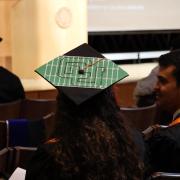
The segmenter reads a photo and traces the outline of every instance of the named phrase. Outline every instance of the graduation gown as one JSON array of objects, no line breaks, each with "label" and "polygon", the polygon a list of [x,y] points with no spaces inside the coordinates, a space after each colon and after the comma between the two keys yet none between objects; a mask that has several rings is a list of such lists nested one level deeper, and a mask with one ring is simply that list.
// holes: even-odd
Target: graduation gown
[{"label": "graduation gown", "polygon": [[180,123],[177,123],[165,129],[162,129],[152,137],[148,140],[146,141],[147,145],[147,147],[149,150],[149,160],[152,168],[152,172],[158,171],[173,172],[180,172]]},{"label": "graduation gown", "polygon": [[79,176],[74,174],[63,172],[62,173],[60,166],[54,159],[52,152],[55,145],[54,143],[50,144],[45,144],[38,148],[38,149],[33,157],[29,163],[26,173],[26,175],[25,180],[67,180],[76,179],[74,178],[80,179],[80,177],[77,177]]},{"label": "graduation gown", "polygon": [[[64,159],[61,163],[57,163],[57,161],[55,161],[55,157],[52,155],[54,150],[55,149],[57,144],[55,143],[49,143],[47,144],[42,145],[44,146],[39,147],[37,151],[30,162],[26,172],[26,175],[25,180],[80,180],[84,180],[91,176],[96,177],[95,179],[101,179],[108,180],[110,179],[107,174],[112,171],[117,166],[116,162],[107,162],[101,161],[97,159],[97,161],[93,160],[88,160],[90,161],[83,160],[83,158],[80,153],[79,150],[74,149],[74,154],[76,154],[76,157],[70,158],[70,159],[67,157],[68,151],[67,154],[63,155]],[[97,166],[98,163],[98,168]]]}]

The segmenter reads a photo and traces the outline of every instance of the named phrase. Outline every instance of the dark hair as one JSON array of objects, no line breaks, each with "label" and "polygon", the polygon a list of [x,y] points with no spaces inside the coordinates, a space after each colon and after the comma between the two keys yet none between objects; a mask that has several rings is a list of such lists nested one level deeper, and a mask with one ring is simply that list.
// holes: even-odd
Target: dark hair
[{"label": "dark hair", "polygon": [[160,56],[159,61],[160,68],[161,67],[167,67],[172,65],[176,67],[176,68],[173,73],[173,75],[175,78],[178,86],[180,86],[180,49],[176,50],[175,50],[168,53]]},{"label": "dark hair", "polygon": [[75,105],[70,99],[61,92],[59,94],[58,99],[58,108],[56,116],[56,128],[53,137],[60,139],[52,153],[60,167],[62,172],[69,175],[78,174],[81,179],[92,180],[100,179],[107,180],[123,179],[134,180],[139,180],[142,176],[142,166],[137,157],[135,146],[132,141],[128,129],[125,125],[124,121],[120,114],[120,110],[115,101],[114,95],[110,87],[79,106]]}]

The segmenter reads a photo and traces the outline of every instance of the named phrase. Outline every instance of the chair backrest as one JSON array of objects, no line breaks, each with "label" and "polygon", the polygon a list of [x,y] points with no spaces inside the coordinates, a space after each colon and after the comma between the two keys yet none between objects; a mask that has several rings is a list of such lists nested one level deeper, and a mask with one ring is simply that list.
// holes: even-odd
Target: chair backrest
[{"label": "chair backrest", "polygon": [[11,168],[13,168],[14,160],[13,156],[14,152],[15,151],[11,148],[4,148],[0,150],[0,172],[4,175],[8,175],[12,173],[14,169]]},{"label": "chair backrest", "polygon": [[144,107],[121,107],[120,109],[122,113],[128,122],[134,127],[141,131],[145,130],[148,127],[154,123],[154,119],[156,114],[156,106],[155,104],[150,106]]},{"label": "chair backrest", "polygon": [[180,173],[176,173],[162,172],[157,172],[153,173],[150,177],[149,180],[172,180],[177,179],[175,180],[180,180]]},{"label": "chair backrest", "polygon": [[6,147],[7,147],[8,138],[7,135],[7,126],[6,121],[0,121],[0,150]]},{"label": "chair backrest", "polygon": [[24,99],[22,103],[22,105],[20,117],[25,118],[33,119],[37,119],[42,117],[48,114],[56,111],[56,100],[54,99]]},{"label": "chair backrest", "polygon": [[28,119],[16,119],[6,120],[7,128],[7,146],[10,147],[19,146],[32,147],[36,147],[43,143],[46,141],[47,135],[46,131],[45,122],[43,118],[36,120],[33,121]]},{"label": "chair backrest", "polygon": [[1,103],[0,106],[0,117],[1,121],[3,119],[18,118],[20,116],[21,104],[22,100],[18,100],[16,101],[5,103]]},{"label": "chair backrest", "polygon": [[6,148],[4,148],[0,150],[0,172],[4,172],[2,173],[6,172],[8,164],[8,149]]},{"label": "chair backrest", "polygon": [[51,113],[47,115],[35,120],[31,120],[24,118],[5,120],[7,121],[0,121],[0,148],[8,147],[21,146],[36,147],[43,143],[48,139],[52,132],[54,128],[54,113]]},{"label": "chair backrest", "polygon": [[54,129],[55,123],[55,114],[53,113],[51,113],[45,116],[43,116],[43,121],[45,129],[46,139],[48,139],[52,133]]},{"label": "chair backrest", "polygon": [[14,165],[13,169],[16,169],[18,167],[26,169],[29,161],[32,157],[34,153],[37,149],[38,148],[32,147],[26,147],[16,146],[18,147],[14,147]]}]

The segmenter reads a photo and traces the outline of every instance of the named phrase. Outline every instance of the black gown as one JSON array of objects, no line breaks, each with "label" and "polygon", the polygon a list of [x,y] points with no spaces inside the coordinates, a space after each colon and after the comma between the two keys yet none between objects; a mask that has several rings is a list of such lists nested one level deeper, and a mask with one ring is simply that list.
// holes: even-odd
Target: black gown
[{"label": "black gown", "polygon": [[79,148],[78,150],[74,149],[74,154],[76,154],[76,157],[70,158],[67,157],[68,153],[66,150],[67,154],[63,154],[64,159],[63,162],[59,163],[56,162],[52,154],[54,153],[52,153],[56,147],[57,143],[52,143],[54,144],[45,144],[39,148],[30,162],[26,172],[26,175],[25,180],[80,180],[84,180],[89,178],[92,176],[96,180],[100,179],[109,180],[112,172],[118,164],[117,161],[102,161],[97,158],[97,159],[87,161],[82,159],[84,158],[82,157]]},{"label": "black gown", "polygon": [[25,180],[66,180],[77,179],[75,178],[80,179],[80,177],[78,177],[78,174],[76,175],[64,172],[61,171],[59,166],[54,159],[55,158],[51,155],[52,153],[52,149],[53,149],[55,145],[54,143],[52,144],[45,144],[38,148],[38,149],[33,157],[29,163],[26,173],[26,175]]},{"label": "black gown", "polygon": [[152,169],[153,172],[157,171],[174,172],[180,172],[180,124],[178,124],[173,126],[172,126],[165,129],[162,129],[155,135],[147,141],[146,140],[147,146],[147,147],[149,150],[149,158]]},{"label": "black gown", "polygon": [[[112,170],[113,171],[116,166],[118,166],[118,162],[116,161],[101,161],[97,159],[97,162],[96,160],[87,162],[85,159],[84,163],[81,155],[78,155],[80,150],[77,150],[77,154],[76,152],[74,152],[77,156],[75,157],[76,165],[75,163],[70,161],[71,162],[67,163],[72,165],[72,169],[69,169],[69,172],[65,170],[65,171],[61,168],[59,163],[56,162],[52,154],[57,145],[57,143],[52,143],[48,144],[45,144],[39,147],[38,149],[29,163],[28,168],[27,166],[26,176],[25,180],[70,180],[83,179],[83,180],[87,179],[87,175],[90,171],[90,174],[95,174],[92,176],[97,176],[96,180],[97,179],[107,179],[109,180],[108,175],[108,171],[110,175]],[[144,141],[140,140],[142,139],[141,134],[135,131],[133,134],[135,138],[135,143],[138,149],[140,158],[142,160],[144,160],[144,148],[145,147],[141,146]],[[78,171],[75,170],[74,166],[75,166],[81,170]],[[98,177],[97,173],[99,173]]]}]

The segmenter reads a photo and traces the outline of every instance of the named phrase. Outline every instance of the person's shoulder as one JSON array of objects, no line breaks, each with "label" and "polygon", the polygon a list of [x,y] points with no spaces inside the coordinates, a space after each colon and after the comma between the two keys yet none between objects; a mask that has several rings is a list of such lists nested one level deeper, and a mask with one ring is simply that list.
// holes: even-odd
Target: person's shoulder
[{"label": "person's shoulder", "polygon": [[34,154],[33,158],[32,159],[32,163],[34,161],[38,162],[38,160],[41,164],[42,161],[45,161],[50,158],[51,154],[50,151],[51,153],[51,146],[48,145],[50,144],[44,144],[40,146],[39,146]]},{"label": "person's shoulder", "polygon": [[179,126],[169,127],[160,131],[146,142],[147,142],[146,146],[148,154],[147,154],[149,162],[151,163],[151,165],[155,171],[168,171],[173,172],[173,171],[178,169],[180,164],[179,152],[180,150],[180,133],[178,133],[178,129],[180,132],[180,126],[178,125]]},{"label": "person's shoulder", "polygon": [[176,125],[170,127],[166,129],[166,131],[162,132],[163,135],[163,133],[170,137],[174,139],[178,139],[176,140],[180,141],[180,124],[176,124]]},{"label": "person's shoulder", "polygon": [[48,180],[49,178],[49,174],[53,173],[54,175],[53,170],[54,170],[56,166],[53,158],[50,152],[51,152],[49,145],[41,145],[34,154],[30,161],[28,163],[26,170],[26,180],[34,180],[39,179]]},{"label": "person's shoulder", "polygon": [[46,142],[40,146],[39,146],[37,150],[37,154],[42,154],[43,156],[43,154],[47,156],[47,155],[51,156],[51,153],[55,147],[56,147],[59,142],[59,140],[55,138],[54,138],[52,139],[51,139]]},{"label": "person's shoulder", "polygon": [[5,68],[1,66],[0,67],[0,73],[3,74],[9,74],[7,75],[11,74],[9,75],[14,75],[12,72]]},{"label": "person's shoulder", "polygon": [[15,74],[7,69],[1,66],[0,67],[0,71],[1,81],[2,79],[6,79],[11,80],[9,79],[13,80],[11,79],[18,81],[20,81],[19,77]]},{"label": "person's shoulder", "polygon": [[26,180],[34,180],[38,179],[49,180],[49,179],[53,180],[57,179],[61,179],[61,176],[63,176],[60,172],[59,165],[55,159],[54,155],[53,154],[55,148],[58,143],[54,142],[55,141],[51,142],[48,141],[48,143],[46,143],[38,147],[37,151],[34,154],[34,155],[29,162],[27,167]]},{"label": "person's shoulder", "polygon": [[162,149],[163,148],[167,149],[168,147],[171,148],[176,147],[180,147],[180,124],[178,124],[178,125],[170,127],[163,129],[162,129],[158,132],[146,142],[153,147],[157,147],[157,146]]}]

